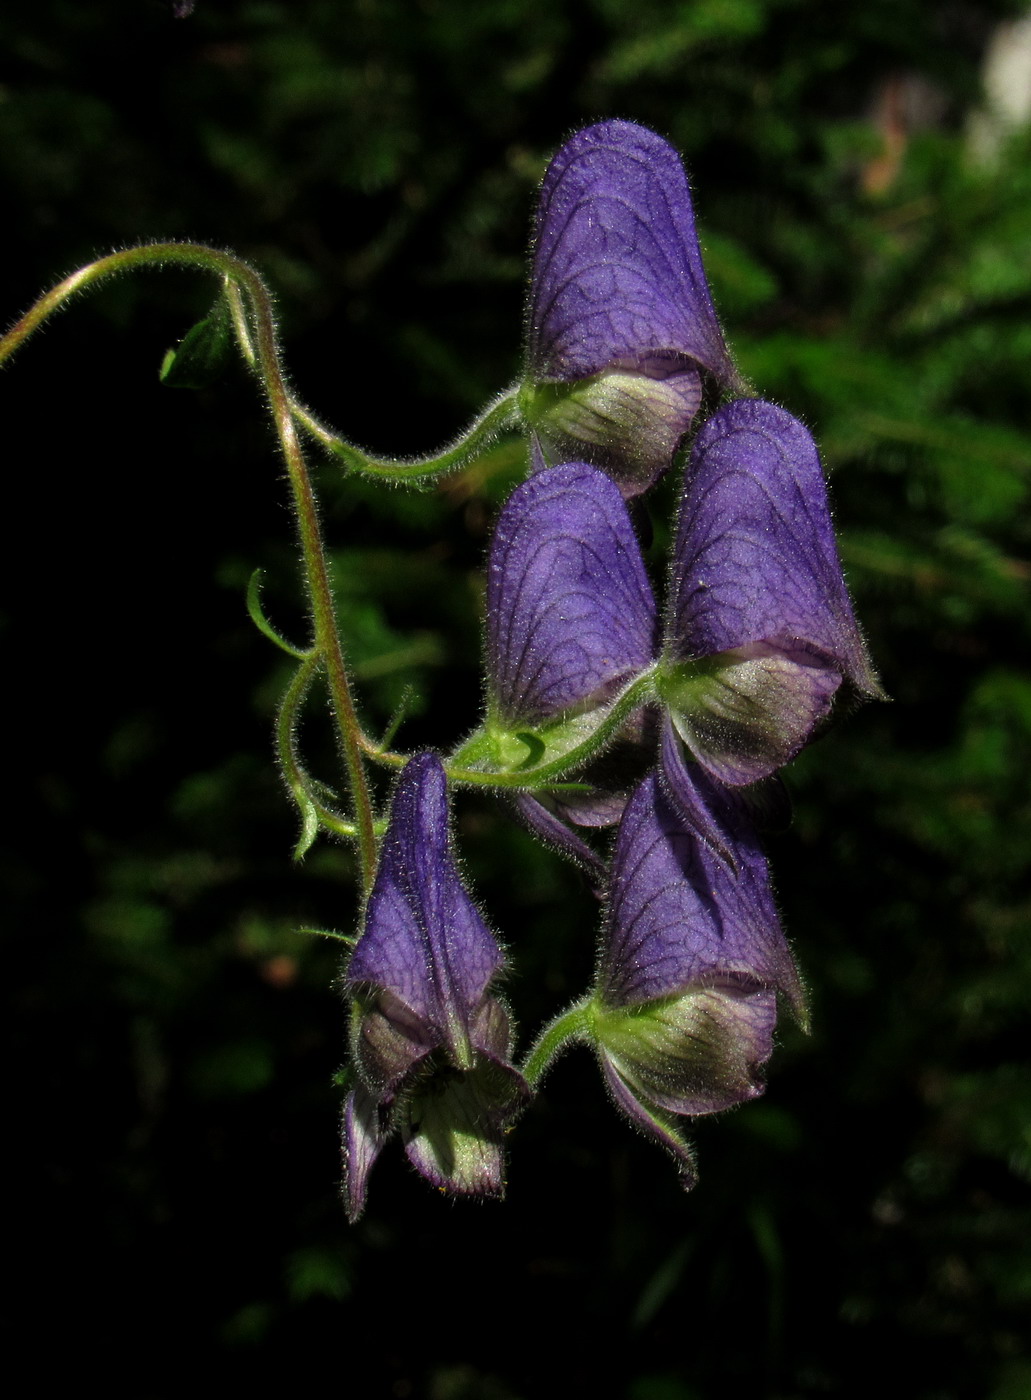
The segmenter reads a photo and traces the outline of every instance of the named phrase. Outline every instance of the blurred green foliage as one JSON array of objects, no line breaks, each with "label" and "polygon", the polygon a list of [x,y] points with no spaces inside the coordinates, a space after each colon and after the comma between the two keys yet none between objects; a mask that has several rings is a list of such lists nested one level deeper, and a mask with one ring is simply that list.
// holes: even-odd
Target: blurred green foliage
[{"label": "blurred green foliage", "polygon": [[[18,833],[4,854],[16,1200],[23,1223],[16,1342],[31,1346],[39,1383],[101,1366],[110,1394],[172,1396],[199,1367],[219,1366],[243,1390],[347,1377],[362,1395],[489,1399],[575,1393],[687,1400],[746,1390],[782,1400],[867,1396],[893,1384],[915,1400],[1020,1400],[1031,1391],[1031,1131],[1029,865],[1031,474],[1031,135],[1017,130],[987,156],[968,139],[985,41],[1016,3],[876,0],[850,10],[806,0],[495,0],[205,0],[180,24],[155,0],[46,0],[0,12],[0,145],[6,298],[12,315],[54,278],[110,247],[163,236],[209,240],[255,260],[276,287],[288,361],[302,397],[350,436],[382,453],[416,453],[440,443],[518,371],[526,242],[536,183],[550,152],[575,125],[614,114],[653,124],[686,152],[717,302],[746,375],[810,424],[824,448],[850,581],[891,703],[848,714],[788,772],[795,822],[769,839],[783,912],[812,991],[813,1036],[785,1028],[765,1101],[697,1129],[702,1184],[681,1198],[667,1164],[614,1118],[587,1057],[561,1063],[513,1137],[510,1196],[504,1207],[449,1206],[425,1191],[389,1153],[375,1171],[368,1219],[348,1233],[335,1198],[337,1070],[345,1043],[336,946],[297,927],[353,928],[352,856],[326,844],[291,869],[292,817],[276,786],[268,731],[286,671],[247,621],[242,595],[253,567],[265,570],[265,606],[287,636],[304,637],[291,527],[261,406],[241,371],[193,394],[158,385],[162,355],[210,305],[210,288],[175,273],[118,283],[56,324],[4,374],[9,533],[0,621],[10,661],[7,792]],[[400,744],[447,746],[477,721],[483,556],[494,511],[522,470],[518,445],[503,444],[475,469],[431,492],[403,493],[319,473],[340,607],[372,730],[405,705]],[[457,826],[470,878],[514,955],[509,992],[525,1034],[587,984],[597,909],[578,875],[535,846],[487,799],[461,798]],[[314,710],[301,737],[316,773],[335,781],[333,744]],[[654,560],[667,533],[656,507]]]}]

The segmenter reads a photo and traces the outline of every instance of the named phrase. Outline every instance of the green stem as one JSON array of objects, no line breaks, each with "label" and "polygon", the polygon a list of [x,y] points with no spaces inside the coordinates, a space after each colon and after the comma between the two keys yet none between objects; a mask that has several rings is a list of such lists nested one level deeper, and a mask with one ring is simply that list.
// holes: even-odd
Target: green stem
[{"label": "green stem", "polygon": [[230,317],[241,353],[248,366],[254,369],[256,365],[256,356],[247,319],[246,309],[238,286],[227,275],[224,280],[224,292],[230,313]]},{"label": "green stem", "polygon": [[[446,759],[442,765],[450,782],[468,786],[532,791],[553,787],[555,779],[583,765],[604,748],[635,710],[654,698],[654,684],[658,667],[657,663],[637,677],[617,699],[598,728],[579,744],[565,751],[554,759],[535,767],[515,770],[497,770],[470,768]],[[387,750],[363,737],[363,750],[370,760],[381,766],[396,770],[403,769],[409,756]],[[467,745],[463,745],[458,754],[459,759]]]},{"label": "green stem", "polygon": [[542,1030],[527,1057],[521,1072],[532,1088],[536,1088],[553,1059],[570,1042],[590,1041],[593,1018],[593,1000],[589,997],[578,1002],[555,1018]]},{"label": "green stem", "polygon": [[311,684],[320,666],[321,659],[316,652],[304,657],[281,702],[276,724],[277,751],[286,783],[299,809],[302,820],[302,831],[294,852],[294,859],[301,859],[315,840],[320,826],[338,836],[353,838],[358,836],[357,828],[321,801],[310,776],[304,768],[297,751],[296,733],[301,711]]},{"label": "green stem", "polygon": [[137,267],[175,265],[217,273],[240,290],[251,315],[233,320],[245,354],[249,344],[253,349],[255,371],[264,387],[293,492],[314,630],[313,649],[325,667],[332,706],[355,809],[364,893],[369,891],[374,876],[377,852],[371,801],[362,750],[370,746],[360,729],[351,695],[335,618],[328,572],[311,480],[299,443],[295,423],[295,405],[287,389],[280,358],[270,297],[259,275],[243,260],[203,245],[184,243],[156,243],[111,254],[73,273],[36,302],[0,341],[0,366],[52,314],[63,307],[74,295],[117,274]]},{"label": "green stem", "polygon": [[518,403],[519,385],[515,385],[501,395],[450,445],[433,455],[405,461],[374,458],[335,434],[303,407],[295,403],[293,407],[295,421],[327,450],[343,461],[347,468],[363,474],[393,480],[416,480],[440,475],[459,469],[480,455],[502,434],[518,425],[520,417]]}]

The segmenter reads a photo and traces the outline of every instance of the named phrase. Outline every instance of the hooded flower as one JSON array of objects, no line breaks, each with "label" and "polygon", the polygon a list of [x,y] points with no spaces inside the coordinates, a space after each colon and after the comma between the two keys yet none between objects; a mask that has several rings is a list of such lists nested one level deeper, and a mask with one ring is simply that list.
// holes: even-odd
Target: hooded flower
[{"label": "hooded flower", "polygon": [[501,950],[466,892],[451,854],[445,774],[436,756],[426,752],[411,759],[400,777],[363,930],[347,967],[345,985],[354,999],[351,1040],[358,1082],[346,1100],[343,1125],[344,1191],[349,1218],[356,1219],[364,1207],[368,1173],[387,1137],[399,1131],[409,1161],[434,1185],[457,1194],[502,1194],[502,1132],[528,1098],[527,1085],[510,1064],[511,1032],[507,1008],[489,989],[504,963]]},{"label": "hooded flower", "polygon": [[[627,509],[606,475],[584,464],[569,464],[537,474],[513,493],[498,522],[490,563],[487,656],[496,766],[512,769],[559,757],[601,725],[617,692],[651,669],[651,688],[640,695],[662,704],[661,749],[667,780],[688,812],[692,798],[679,742],[711,776],[736,787],[767,777],[797,753],[827,712],[843,679],[868,696],[879,693],[842,578],[818,455],[808,431],[785,411],[761,400],[739,400],[716,412],[697,437],[687,470],[672,565],[664,644],[657,646],[655,605]],[[622,803],[608,796],[601,806],[614,821]],[[645,741],[647,728],[638,714],[636,739]]]},{"label": "hooded flower", "polygon": [[516,489],[500,515],[491,546],[487,602],[487,646],[491,709],[507,727],[532,725],[559,715],[593,710],[606,702],[631,678],[651,664],[655,648],[657,621],[656,605],[632,525],[619,492],[610,479],[584,463],[570,463],[536,475]]},{"label": "hooded flower", "polygon": [[627,497],[643,491],[669,466],[677,446],[700,406],[704,373],[723,390],[740,387],[706,283],[687,178],[677,152],[655,132],[626,121],[608,121],[581,130],[558,151],[545,174],[537,213],[535,250],[529,302],[527,379],[522,396],[524,418],[532,432],[535,466],[581,458],[611,473]]},{"label": "hooded flower", "polygon": [[[605,474],[583,463],[572,463],[536,474],[514,491],[496,524],[489,563],[487,607],[488,722],[479,746],[488,767],[520,766],[562,752],[589,737],[620,690],[652,664],[658,633],[658,612],[634,531],[618,488]],[[550,797],[550,811],[528,793],[514,799],[521,816],[543,839],[602,872],[593,851],[561,819],[568,817],[579,825],[609,825],[617,821],[628,789],[648,766],[636,734],[617,744],[589,769],[580,790]]]},{"label": "hooded flower", "polygon": [[804,1020],[804,996],[774,908],[765,860],[736,796],[712,783],[696,769],[695,806],[736,856],[733,867],[683,825],[678,805],[672,805],[654,772],[633,792],[622,817],[613,858],[608,903],[590,1019],[591,1034],[609,1090],[620,1110],[676,1157],[686,1187],[694,1183],[691,1151],[675,1127],[675,1116],[711,1114],[762,1093],[761,1069],[771,1054],[779,993]]},{"label": "hooded flower", "polygon": [[858,628],[841,571],[817,448],[807,430],[785,410],[755,398],[728,403],[705,424],[694,443],[685,479],[673,558],[667,619],[666,672],[661,688],[682,738],[708,771],[728,784],[746,784],[772,773],[797,753],[826,714],[843,679],[870,698],[881,693]]}]

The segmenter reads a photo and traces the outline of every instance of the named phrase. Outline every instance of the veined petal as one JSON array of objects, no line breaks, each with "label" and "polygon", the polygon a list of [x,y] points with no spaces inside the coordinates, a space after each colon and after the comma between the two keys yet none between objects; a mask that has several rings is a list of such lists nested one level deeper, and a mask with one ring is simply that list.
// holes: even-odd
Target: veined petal
[{"label": "veined petal", "polygon": [[657,1106],[644,1101],[638,1092],[628,1084],[608,1056],[602,1051],[599,1057],[605,1082],[615,1104],[636,1128],[666,1150],[673,1158],[678,1168],[683,1189],[689,1190],[697,1183],[694,1152],[680,1134],[671,1115]]},{"label": "veined petal", "polygon": [[633,528],[617,487],[601,472],[578,462],[539,473],[514,491],[499,519],[491,549],[487,606],[487,646],[492,702],[503,722],[530,724],[567,711],[599,707],[636,674],[650,665],[654,656],[656,607]]},{"label": "veined petal", "polygon": [[685,826],[681,816],[662,791],[654,773],[637,788],[622,818],[614,854],[596,994],[602,1010],[625,1008],[681,994],[690,987],[727,983],[780,991],[803,1016],[804,1001],[797,973],[775,911],[765,858],[740,806],[699,773],[694,786],[708,813],[699,823],[720,833],[720,847],[734,851],[736,870]]},{"label": "veined petal", "polygon": [[629,1119],[674,1155],[689,1186],[694,1181],[690,1153],[675,1125],[674,1115],[693,1116],[717,1112],[763,1093],[762,1068],[772,1053],[779,992],[802,1010],[802,996],[796,971],[773,908],[765,862],[736,799],[714,786],[701,771],[689,775],[681,761],[672,801],[653,773],[637,788],[624,813],[612,862],[610,894],[596,986],[588,1011],[589,1030],[612,1096]]},{"label": "veined petal", "polygon": [[518,816],[530,831],[546,844],[554,848],[590,873],[593,878],[599,881],[605,877],[606,867],[601,858],[569,824],[531,793],[517,793],[512,796],[512,804]]},{"label": "veined petal", "polygon": [[471,1064],[470,1026],[492,978],[504,962],[501,950],[463,887],[451,854],[446,781],[441,764],[434,754],[423,753],[410,760],[398,781],[374,886],[368,902],[365,927],[348,964],[346,980],[349,989],[369,988],[396,998],[423,1027],[423,1040],[445,1045],[457,1068]]},{"label": "veined petal", "polygon": [[488,997],[476,1019],[472,1034],[477,1051],[475,1066],[462,1072],[447,1068],[416,1084],[406,1099],[401,1116],[401,1131],[407,1156],[422,1176],[437,1186],[455,1194],[499,1196],[503,1194],[504,1136],[507,1124],[521,1111],[530,1095],[524,1078],[507,1062],[511,1050],[508,1013],[500,1001]]},{"label": "veined petal", "polygon": [[[796,669],[807,665],[833,669],[868,696],[880,693],[847,592],[836,547],[822,471],[814,442],[805,427],[781,408],[760,400],[738,400],[723,407],[708,420],[695,441],[686,475],[674,558],[667,643],[670,654],[681,660],[718,657],[760,644],[768,649],[765,662],[757,651],[743,656],[745,662],[761,661],[740,691],[785,689],[784,705],[821,713],[828,685]],[[768,662],[772,652],[781,652],[788,663],[779,670]],[[763,698],[776,708],[775,694]]]},{"label": "veined petal", "polygon": [[688,765],[685,761],[677,730],[668,714],[663,717],[658,774],[662,788],[686,830],[692,833],[718,857],[733,875],[738,871],[738,857],[729,835],[714,817],[709,800],[710,787],[702,778],[697,765]]},{"label": "veined petal", "polygon": [[649,1104],[669,1112],[693,1116],[717,1112],[761,1095],[764,1085],[760,1070],[772,1054],[776,1015],[776,993],[751,981],[695,985],[681,995],[609,1013],[598,1033],[606,1057],[629,1088]]},{"label": "veined petal", "polygon": [[364,1082],[383,1101],[391,1100],[397,1088],[441,1043],[441,1035],[437,1028],[409,1007],[389,989],[379,989],[371,995],[366,1006],[358,999],[351,1020],[351,1052]]},{"label": "veined petal", "polygon": [[368,1175],[386,1139],[386,1135],[381,1127],[377,1102],[360,1082],[348,1095],[345,1102],[342,1125],[343,1177],[342,1189],[346,1212],[350,1222],[354,1223],[363,1212],[366,1198]]},{"label": "veined petal", "polygon": [[731,786],[748,785],[772,774],[796,755],[828,713],[842,679],[839,671],[810,652],[785,650],[767,643],[753,643],[696,663],[686,662],[666,673],[659,685],[680,736],[712,776]]},{"label": "veined petal", "polygon": [[618,825],[631,793],[654,764],[656,706],[644,705],[633,715],[610,746],[563,784],[539,794],[562,821],[577,827],[602,828]]},{"label": "veined petal", "polygon": [[546,173],[539,202],[529,312],[529,371],[533,381],[580,380],[609,369],[622,369],[659,379],[692,361],[711,372],[723,386],[736,380],[705,278],[687,179],[677,152],[656,133],[628,121],[608,121],[581,130],[558,151]]},{"label": "veined petal", "polygon": [[532,430],[531,469],[538,470],[546,464],[582,458],[605,471],[617,484],[627,500],[647,490],[670,465],[679,443],[692,422],[701,404],[702,388],[699,372],[692,368],[665,368],[659,376],[639,370],[609,369],[587,379],[540,386],[524,396],[524,418]]}]

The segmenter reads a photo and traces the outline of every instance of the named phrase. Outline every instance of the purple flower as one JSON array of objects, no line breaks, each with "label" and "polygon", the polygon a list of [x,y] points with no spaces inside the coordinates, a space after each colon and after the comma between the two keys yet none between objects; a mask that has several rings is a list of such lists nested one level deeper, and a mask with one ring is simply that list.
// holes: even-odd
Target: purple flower
[{"label": "purple flower", "polygon": [[618,489],[605,475],[582,463],[570,463],[531,477],[511,495],[498,521],[490,554],[487,603],[487,645],[491,708],[505,725],[529,725],[574,711],[587,711],[602,704],[630,679],[653,662],[657,627],[655,602],[634,531]]},{"label": "purple flower", "polygon": [[345,1103],[343,1128],[344,1192],[349,1217],[356,1220],[364,1206],[368,1173],[387,1137],[399,1131],[409,1160],[423,1176],[442,1189],[459,1194],[500,1195],[503,1189],[502,1133],[529,1097],[528,1087],[510,1063],[511,1031],[507,1009],[490,989],[504,962],[501,950],[465,890],[451,855],[446,780],[439,760],[429,752],[410,759],[399,780],[363,930],[348,965],[344,984],[354,999],[350,1037],[358,1081]]},{"label": "purple flower", "polygon": [[686,174],[675,150],[653,131],[625,121],[609,121],[581,130],[558,151],[545,174],[537,213],[535,253],[529,301],[527,382],[521,399],[525,421],[532,430],[535,466],[582,458],[612,474],[627,497],[645,490],[670,464],[677,445],[700,407],[704,372],[723,390],[740,386],[714,311],[703,268]]},{"label": "purple flower", "polygon": [[[551,755],[585,738],[604,715],[608,702],[632,679],[652,665],[658,634],[658,611],[630,519],[617,486],[596,468],[574,462],[536,474],[514,491],[497,522],[490,555],[487,602],[488,718],[486,729],[488,758],[496,767],[532,760],[543,750]],[[629,737],[608,752],[585,774],[586,790],[549,799],[549,808],[528,793],[514,798],[521,817],[541,838],[601,872],[591,848],[567,828],[566,818],[586,827],[617,822],[628,789],[650,763]]]},{"label": "purple flower", "polygon": [[694,444],[686,473],[673,558],[667,618],[666,666],[660,689],[682,737],[706,770],[730,785],[746,784],[771,774],[798,752],[824,717],[842,680],[849,680],[857,692],[872,697],[880,694],[842,576],[818,453],[809,432],[785,410],[758,399],[743,399],[725,405],[704,425]]},{"label": "purple flower", "polygon": [[[819,459],[808,431],[785,411],[759,399],[729,403],[709,420],[696,440],[686,474],[662,647],[657,646],[655,605],[628,511],[607,476],[584,464],[569,464],[537,474],[515,492],[500,516],[491,554],[488,599],[488,670],[494,764],[514,769],[560,753],[601,723],[606,706],[621,689],[654,666],[651,699],[660,701],[676,729],[662,724],[663,764],[673,790],[684,788],[678,735],[710,775],[733,786],[746,785],[771,774],[797,753],[826,714],[843,679],[868,696],[879,693],[842,578]],[[622,803],[604,789],[573,800],[566,813],[580,825],[616,819]],[[647,722],[638,713],[629,746],[650,742]],[[623,777],[634,769],[623,754],[618,766]]]},{"label": "purple flower", "polygon": [[674,1154],[687,1187],[694,1181],[692,1153],[676,1127],[675,1118],[717,1112],[762,1093],[761,1069],[772,1053],[778,993],[804,1021],[804,998],[794,963],[779,924],[770,889],[766,862],[735,795],[708,781],[696,767],[694,802],[702,821],[735,856],[733,867],[684,825],[679,805],[671,804],[656,774],[650,775],[632,794],[621,821],[614,853],[597,979],[590,1009],[590,1031],[611,1095],[630,1121]]}]

